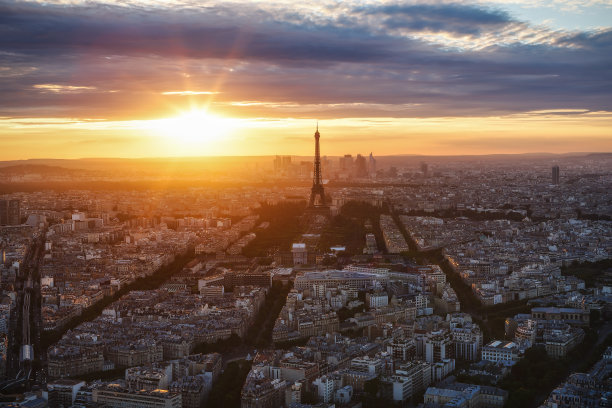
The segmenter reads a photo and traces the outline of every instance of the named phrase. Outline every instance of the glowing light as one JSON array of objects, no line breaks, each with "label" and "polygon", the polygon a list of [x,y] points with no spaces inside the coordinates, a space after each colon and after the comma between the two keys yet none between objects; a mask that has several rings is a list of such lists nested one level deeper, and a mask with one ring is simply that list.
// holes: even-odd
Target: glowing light
[{"label": "glowing light", "polygon": [[191,147],[203,147],[215,142],[222,141],[230,136],[237,126],[236,120],[222,117],[211,114],[203,109],[195,109],[173,118],[162,119],[150,121],[150,128],[165,138],[169,139],[170,141]]}]

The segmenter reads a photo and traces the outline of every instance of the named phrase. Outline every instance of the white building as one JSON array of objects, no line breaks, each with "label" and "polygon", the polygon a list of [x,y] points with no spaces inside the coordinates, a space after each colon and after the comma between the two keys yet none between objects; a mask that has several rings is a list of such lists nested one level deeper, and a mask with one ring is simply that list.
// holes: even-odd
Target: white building
[{"label": "white building", "polygon": [[331,295],[329,301],[331,306],[333,310],[337,310],[341,308],[345,305],[346,301],[346,298],[340,294],[336,294],[338,295]]},{"label": "white building", "polygon": [[115,384],[108,385],[93,389],[92,394],[92,401],[104,405],[121,408],[182,408],[182,395],[177,393],[171,393],[165,390],[143,391],[129,391],[120,387]]},{"label": "white building", "polygon": [[351,369],[357,371],[366,372],[370,374],[380,374],[383,366],[383,361],[379,358],[371,358],[367,356],[358,357],[351,360]]},{"label": "white building", "polygon": [[454,357],[454,346],[450,334],[446,331],[441,330],[439,331],[435,331],[428,333],[424,340],[425,356],[425,360],[430,363],[441,361],[445,359]]},{"label": "white building", "polygon": [[391,382],[392,388],[392,397],[394,401],[405,401],[409,399],[414,395],[426,389],[432,381],[432,367],[430,364],[422,362],[412,362],[401,365],[395,372],[395,376],[387,377],[387,381]]},{"label": "white building", "polygon": [[325,287],[338,287],[339,285],[346,286],[351,289],[360,290],[386,284],[386,277],[376,274],[355,272],[344,270],[328,270],[322,271],[306,272],[297,276],[294,285],[295,289],[300,290],[312,290],[313,285],[325,285]]},{"label": "white building", "polygon": [[330,377],[326,376],[323,376],[316,379],[313,384],[316,388],[319,401],[326,403],[332,402],[334,394],[335,388],[335,384],[334,380]]},{"label": "white building", "polygon": [[455,358],[473,361],[478,361],[480,357],[483,340],[483,336],[478,326],[472,324],[465,327],[455,327],[451,329],[451,333],[455,349]]},{"label": "white building", "polygon": [[72,220],[75,221],[85,221],[86,216],[85,213],[80,212],[76,212],[72,214]]},{"label": "white building", "polygon": [[351,401],[353,393],[353,388],[349,385],[348,385],[335,391],[335,399],[334,401],[339,404],[347,404]]},{"label": "white building", "polygon": [[417,294],[414,298],[415,305],[417,309],[423,309],[428,307],[428,305],[429,301],[427,295]]},{"label": "white building", "polygon": [[224,279],[225,279],[223,274],[219,274],[211,277],[208,277],[204,279],[199,279],[198,282],[198,291],[201,291],[203,287],[210,286],[216,286],[223,285],[224,283]]},{"label": "white building", "polygon": [[41,286],[53,287],[54,285],[54,278],[50,276],[43,276],[41,279]]},{"label": "white building", "polygon": [[369,306],[371,308],[376,308],[388,306],[388,294],[384,293],[375,293],[371,294],[369,292],[366,296],[366,302]]},{"label": "white building", "polygon": [[292,246],[293,262],[294,266],[300,265],[304,265],[308,263],[307,251],[306,244],[304,243],[294,243]]},{"label": "white building", "polygon": [[489,343],[483,347],[482,352],[482,360],[485,360],[495,362],[505,361],[510,362],[514,362],[518,361],[519,357],[519,347],[517,343],[504,341],[494,340]]},{"label": "white building", "polygon": [[432,368],[432,378],[434,382],[440,381],[451,373],[455,370],[455,359],[443,359],[443,360],[434,364]]}]

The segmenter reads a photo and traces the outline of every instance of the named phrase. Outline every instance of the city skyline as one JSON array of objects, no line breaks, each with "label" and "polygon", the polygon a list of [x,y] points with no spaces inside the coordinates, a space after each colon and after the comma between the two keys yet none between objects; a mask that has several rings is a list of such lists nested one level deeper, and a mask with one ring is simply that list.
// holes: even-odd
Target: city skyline
[{"label": "city skyline", "polygon": [[612,152],[612,114],[610,65],[612,6],[607,2],[525,2],[508,0],[469,3],[427,2],[318,2],[304,6],[282,1],[269,2],[197,3],[187,1],[162,4],[101,1],[92,3],[34,2],[5,1],[0,6],[0,86],[4,90],[0,99],[0,161],[35,158],[235,156],[248,155],[308,155],[317,119],[326,143],[321,155],[334,156],[360,151],[380,156],[403,154],[436,155],[596,152]]}]

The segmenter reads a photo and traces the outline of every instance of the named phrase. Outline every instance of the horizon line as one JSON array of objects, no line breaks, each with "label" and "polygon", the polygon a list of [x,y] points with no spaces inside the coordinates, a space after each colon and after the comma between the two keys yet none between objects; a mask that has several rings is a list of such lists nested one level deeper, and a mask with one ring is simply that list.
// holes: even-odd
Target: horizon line
[{"label": "horizon line", "polygon": [[[243,155],[239,154],[233,155],[213,155],[191,156],[154,156],[132,157],[123,157],[119,156],[111,157],[106,156],[94,157],[79,157],[69,158],[47,157],[20,158],[10,159],[0,159],[0,162],[12,162],[25,161],[48,160],[85,161],[86,160],[146,160],[189,159],[224,158],[242,157],[259,158],[281,156],[304,157],[311,157],[312,155],[289,154],[281,153],[274,153],[265,155]],[[594,151],[584,151],[580,152],[565,152],[561,153],[543,152],[505,153],[459,154],[439,154],[435,155],[431,154],[406,153],[373,155],[376,157],[446,157],[450,158],[455,157],[474,157],[497,156],[535,156],[539,155],[558,156],[583,155],[602,154],[600,155],[612,154],[612,151],[606,151],[602,152]],[[343,157],[343,155],[324,155],[322,157]]]}]

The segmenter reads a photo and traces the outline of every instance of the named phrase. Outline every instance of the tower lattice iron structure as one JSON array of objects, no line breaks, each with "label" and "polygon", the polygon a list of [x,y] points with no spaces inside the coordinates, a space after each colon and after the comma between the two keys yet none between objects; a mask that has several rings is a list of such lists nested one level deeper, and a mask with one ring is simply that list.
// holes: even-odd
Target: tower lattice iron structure
[{"label": "tower lattice iron structure", "polygon": [[[324,208],[328,206],[326,198],[322,181],[321,165],[320,152],[320,134],[318,128],[318,122],[316,130],[314,135],[315,141],[314,173],[313,176],[313,185],[311,191],[309,203],[309,207],[313,208],[318,207]],[[319,202],[316,201],[317,196],[319,197]]]}]

